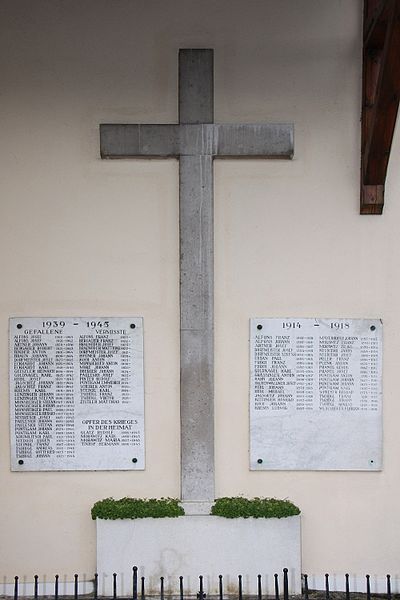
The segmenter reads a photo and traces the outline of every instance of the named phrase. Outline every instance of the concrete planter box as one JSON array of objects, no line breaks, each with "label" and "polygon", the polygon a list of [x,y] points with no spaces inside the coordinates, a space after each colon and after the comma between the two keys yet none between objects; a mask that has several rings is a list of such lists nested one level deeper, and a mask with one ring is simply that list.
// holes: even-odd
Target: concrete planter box
[{"label": "concrete planter box", "polygon": [[132,592],[132,566],[138,566],[139,583],[142,576],[146,577],[146,595],[159,593],[161,575],[165,578],[165,593],[179,593],[179,576],[184,576],[184,593],[194,595],[199,591],[199,574],[204,576],[204,590],[207,595],[218,594],[219,574],[224,576],[224,594],[237,593],[238,575],[243,575],[243,594],[257,594],[257,575],[262,574],[262,594],[273,593],[274,573],[279,573],[282,583],[282,570],[286,567],[289,571],[289,592],[297,594],[301,592],[301,554],[300,515],[279,519],[229,519],[213,516],[183,516],[178,518],[122,520],[107,520],[97,519],[97,571],[99,575],[99,595],[112,596],[112,573],[118,573],[118,595],[129,596]]}]

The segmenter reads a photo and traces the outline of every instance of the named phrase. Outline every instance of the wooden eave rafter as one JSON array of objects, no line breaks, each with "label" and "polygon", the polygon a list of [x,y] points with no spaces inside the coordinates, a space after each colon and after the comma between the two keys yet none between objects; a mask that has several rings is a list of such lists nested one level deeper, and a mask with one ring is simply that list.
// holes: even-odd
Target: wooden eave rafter
[{"label": "wooden eave rafter", "polygon": [[385,180],[396,120],[400,95],[400,0],[364,0],[363,78],[362,95],[361,140],[361,183],[360,210],[361,214],[381,214],[383,209]]}]

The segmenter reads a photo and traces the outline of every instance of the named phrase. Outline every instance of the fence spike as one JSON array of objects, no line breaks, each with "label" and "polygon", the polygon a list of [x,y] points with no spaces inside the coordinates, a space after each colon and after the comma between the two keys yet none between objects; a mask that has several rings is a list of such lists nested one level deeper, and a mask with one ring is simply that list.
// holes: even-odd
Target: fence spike
[{"label": "fence spike", "polygon": [[288,570],[289,569],[285,568],[283,570],[283,577],[284,595],[284,600],[288,600],[289,598],[288,579]]},{"label": "fence spike", "polygon": [[164,578],[162,575],[160,578],[160,600],[164,600]]},{"label": "fence spike", "polygon": [[141,600],[145,600],[145,578],[143,575],[141,578]]},{"label": "fence spike", "polygon": [[55,600],[58,600],[59,592],[59,576],[57,573],[55,576],[55,587],[54,596]]},{"label": "fence spike", "polygon": [[133,600],[137,600],[138,595],[137,576],[138,570],[137,566],[133,566],[132,569],[132,594]]},{"label": "fence spike", "polygon": [[38,575],[34,575],[34,599],[37,600],[38,596]]},{"label": "fence spike", "polygon": [[179,579],[180,596],[180,600],[183,600],[184,595],[183,586],[183,576],[180,576]]},{"label": "fence spike", "polygon": [[223,600],[223,577],[221,573],[219,576],[219,600]]},{"label": "fence spike", "polygon": [[95,573],[94,578],[94,600],[97,600],[98,596],[98,573]]},{"label": "fence spike", "polygon": [[367,600],[371,600],[370,580],[370,576],[368,573],[366,576],[366,586]]},{"label": "fence spike", "polygon": [[274,582],[275,596],[275,600],[280,600],[279,589],[279,577],[277,573],[275,573],[274,576]]},{"label": "fence spike", "polygon": [[113,599],[116,600],[117,596],[117,573],[113,573]]},{"label": "fence spike", "polygon": [[239,593],[239,600],[242,600],[243,598],[242,580],[242,575],[238,575]]},{"label": "fence spike", "polygon": [[19,578],[20,577],[16,576],[14,578],[14,600],[17,600],[18,598],[18,584]]},{"label": "fence spike", "polygon": [[345,584],[346,600],[350,600],[350,592],[349,579],[349,575],[347,572],[345,575]]},{"label": "fence spike", "polygon": [[329,575],[327,572],[325,575],[325,594],[326,600],[329,600],[330,598],[329,580]]},{"label": "fence spike", "polygon": [[308,575],[306,574],[304,574],[304,596],[305,600],[309,600],[309,596],[308,581]]},{"label": "fence spike", "polygon": [[78,598],[78,574],[74,574],[74,600],[77,600]]},{"label": "fence spike", "polygon": [[257,579],[257,584],[258,600],[262,600],[262,578],[261,574],[258,574]]},{"label": "fence spike", "polygon": [[203,600],[205,596],[203,586],[203,577],[201,574],[199,577],[199,592],[198,597],[201,599],[199,600]]},{"label": "fence spike", "polygon": [[391,600],[392,599],[391,588],[391,578],[390,574],[387,574],[386,579],[387,577],[387,600]]}]

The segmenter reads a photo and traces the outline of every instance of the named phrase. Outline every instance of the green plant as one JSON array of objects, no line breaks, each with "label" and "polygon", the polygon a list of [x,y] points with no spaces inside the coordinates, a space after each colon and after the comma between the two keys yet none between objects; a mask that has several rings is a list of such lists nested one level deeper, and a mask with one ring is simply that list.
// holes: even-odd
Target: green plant
[{"label": "green plant", "polygon": [[288,500],[280,500],[273,498],[257,498],[249,499],[241,497],[223,497],[216,500],[211,510],[211,514],[227,518],[236,518],[240,517],[247,518],[251,517],[256,518],[281,518],[300,514],[300,509]]},{"label": "green plant", "polygon": [[151,499],[125,498],[117,500],[108,498],[95,502],[91,510],[92,519],[100,518],[101,519],[131,519],[146,518],[150,517],[155,518],[176,517],[184,515],[184,510],[179,504],[179,500],[171,498]]}]

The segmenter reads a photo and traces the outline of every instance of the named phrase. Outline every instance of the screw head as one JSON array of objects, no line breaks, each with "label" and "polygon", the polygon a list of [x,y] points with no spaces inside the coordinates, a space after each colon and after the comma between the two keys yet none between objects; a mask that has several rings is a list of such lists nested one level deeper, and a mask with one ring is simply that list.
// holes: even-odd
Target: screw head
[{"label": "screw head", "polygon": [[135,329],[136,325],[133,323],[131,323],[130,326],[131,329]]},{"label": "screw head", "polygon": [[257,329],[260,330],[264,327],[260,324],[258,326],[257,324]]},{"label": "screw head", "polygon": [[371,331],[375,331],[376,327],[375,325],[371,325],[370,328]]},{"label": "screw head", "polygon": [[262,464],[263,463],[263,459],[259,458],[257,461],[258,464]]},{"label": "screw head", "polygon": [[17,324],[17,329],[21,329],[22,328],[22,324],[20,323]]},{"label": "screw head", "polygon": [[135,463],[137,463],[138,459],[136,458],[132,458],[132,462]]},{"label": "screw head", "polygon": [[21,465],[25,464],[24,463],[24,462],[21,458],[19,461],[18,459],[18,464]]}]

